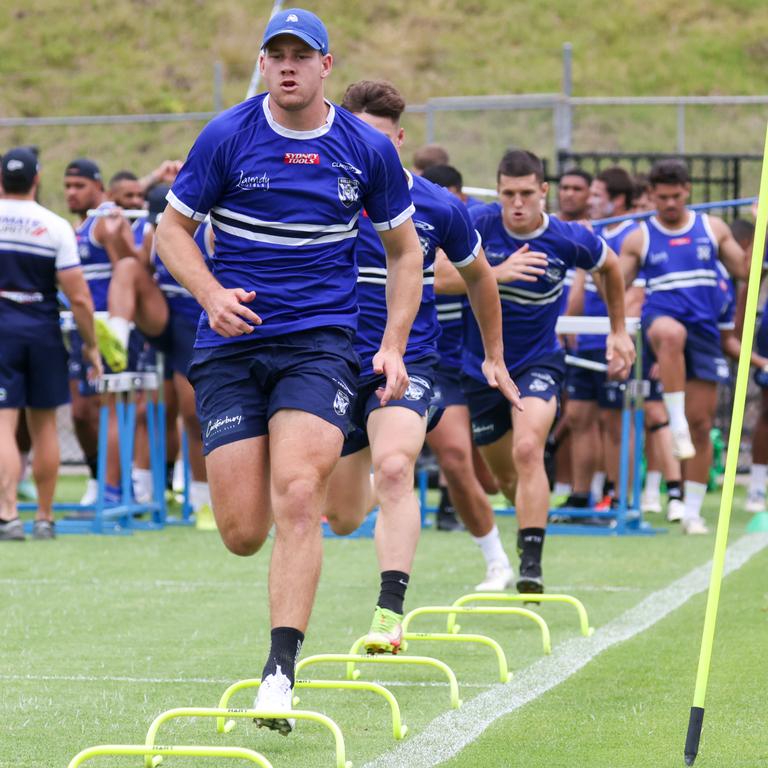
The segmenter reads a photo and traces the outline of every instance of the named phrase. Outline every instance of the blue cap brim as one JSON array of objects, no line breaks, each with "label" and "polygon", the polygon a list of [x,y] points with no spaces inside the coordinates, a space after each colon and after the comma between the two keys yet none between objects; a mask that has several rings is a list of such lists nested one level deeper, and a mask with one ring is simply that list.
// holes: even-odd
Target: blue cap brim
[{"label": "blue cap brim", "polygon": [[322,52],[323,48],[321,43],[309,35],[293,28],[285,28],[273,32],[269,37],[264,39],[262,45],[262,49],[266,48],[269,42],[276,37],[282,35],[289,35],[300,39],[312,48]]}]

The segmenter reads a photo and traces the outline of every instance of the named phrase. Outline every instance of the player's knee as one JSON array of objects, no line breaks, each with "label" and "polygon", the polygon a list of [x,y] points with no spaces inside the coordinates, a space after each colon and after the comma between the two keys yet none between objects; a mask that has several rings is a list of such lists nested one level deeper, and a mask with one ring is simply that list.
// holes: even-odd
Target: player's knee
[{"label": "player's knee", "polygon": [[385,497],[393,495],[398,495],[411,492],[413,488],[413,474],[414,468],[412,459],[403,452],[394,452],[385,456],[374,465],[374,476],[377,490],[380,495]]},{"label": "player's knee", "polygon": [[292,537],[304,536],[317,528],[323,494],[321,490],[319,481],[314,475],[299,475],[273,486],[273,503],[275,510],[275,523],[278,535],[286,534]]},{"label": "player's knee", "polygon": [[465,473],[472,470],[471,455],[460,445],[449,445],[439,452],[438,461],[440,468],[449,479],[461,480]]},{"label": "player's knee", "polygon": [[246,526],[241,523],[233,520],[230,524],[219,522],[219,528],[221,537],[223,542],[229,551],[236,555],[244,557],[253,555],[262,547],[267,537],[267,531],[261,531],[256,528]]},{"label": "player's knee", "polygon": [[530,467],[543,462],[544,450],[537,440],[531,437],[525,436],[521,436],[515,443],[513,449],[513,457],[515,464],[518,468],[525,467]]},{"label": "player's knee", "polygon": [[346,536],[352,534],[359,526],[359,521],[351,518],[351,516],[339,514],[337,510],[327,510],[325,514],[328,523],[333,533],[339,536]]}]

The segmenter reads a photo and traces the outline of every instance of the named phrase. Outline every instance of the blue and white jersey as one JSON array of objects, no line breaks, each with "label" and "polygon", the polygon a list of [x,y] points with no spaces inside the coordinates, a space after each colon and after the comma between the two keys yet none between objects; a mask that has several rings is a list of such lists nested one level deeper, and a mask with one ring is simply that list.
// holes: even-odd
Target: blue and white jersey
[{"label": "blue and white jersey", "polygon": [[736,292],[735,286],[729,274],[723,264],[718,260],[715,264],[719,274],[718,288],[721,304],[717,320],[718,329],[722,331],[735,330]]},{"label": "blue and white jersey", "polygon": [[[409,336],[404,359],[407,364],[437,351],[437,339],[440,333],[435,306],[434,279],[434,265],[436,248],[441,248],[456,267],[463,267],[471,263],[478,255],[481,243],[462,202],[444,189],[420,177],[407,174],[415,210],[413,220],[420,240],[424,261],[422,300]],[[385,286],[387,273],[385,252],[377,233],[366,215],[361,219],[356,251],[359,273],[357,283],[359,319],[354,348],[361,359],[361,378],[373,376],[371,361],[380,346],[386,323],[386,303]]]},{"label": "blue and white jersey", "polygon": [[670,230],[663,226],[655,216],[639,224],[643,237],[641,262],[646,282],[646,296],[641,315],[644,321],[662,315],[671,317],[685,324],[694,326],[703,333],[719,340],[717,321],[721,307],[721,300],[718,289],[719,273],[717,269],[718,255],[718,242],[711,229],[708,215],[690,211],[687,223],[679,230]]},{"label": "blue and white jersey", "polygon": [[[463,333],[463,321],[464,301],[460,295],[435,295],[437,317],[440,327],[440,335],[437,341],[437,346],[440,357],[441,366],[460,369],[462,361]],[[471,311],[468,307],[467,311]]]},{"label": "blue and white jersey", "polygon": [[153,232],[153,228],[145,218],[141,218],[133,221],[131,227],[134,238],[134,244],[138,249],[142,249],[145,238]]},{"label": "blue and white jersey", "polygon": [[[151,259],[155,269],[155,279],[167,302],[171,314],[181,316],[194,323],[198,322],[202,309],[200,305],[191,293],[177,281],[167,268],[157,253],[153,244]],[[193,238],[204,257],[206,264],[210,269],[210,260],[213,255],[213,251],[210,246],[208,235],[211,228],[210,220],[199,225],[194,234]]]},{"label": "blue and white jersey", "polygon": [[[78,250],[84,276],[89,286],[93,301],[95,311],[106,311],[108,289],[112,274],[112,263],[106,250],[94,237],[93,229],[98,219],[97,217],[87,217],[75,230]],[[98,206],[97,211],[115,207],[114,203],[107,201]]]},{"label": "blue and white jersey", "polygon": [[5,339],[28,341],[43,344],[61,341],[57,296],[57,272],[80,265],[76,240],[70,224],[62,218],[33,201],[0,198],[0,326]]},{"label": "blue and white jersey", "polygon": [[[595,234],[601,236],[615,253],[620,253],[623,242],[627,235],[638,228],[637,221],[629,220],[612,225],[594,229]],[[591,275],[587,273],[585,277],[583,315],[593,317],[606,317],[608,313],[607,307],[601,296]],[[577,350],[595,350],[604,349],[606,345],[606,336],[599,334],[578,334],[577,339]]]},{"label": "blue and white jersey", "polygon": [[[562,311],[565,278],[568,269],[577,268],[592,271],[603,265],[609,249],[604,240],[582,225],[559,220],[544,213],[542,226],[525,236],[515,235],[505,227],[500,213],[490,211],[476,218],[472,213],[473,221],[482,239],[487,259],[492,266],[501,263],[522,246],[528,244],[531,251],[544,253],[547,257],[547,269],[535,282],[515,281],[499,285],[502,311],[503,337],[505,360],[510,371],[516,371],[530,363],[558,352],[560,348],[555,331],[556,322]],[[472,314],[464,312],[464,349],[463,368],[465,373],[480,381],[485,381],[482,373],[483,349],[479,328]]]},{"label": "blue and white jersey", "polygon": [[171,205],[184,215],[201,222],[210,211],[216,242],[212,273],[223,286],[257,292],[249,307],[264,321],[250,335],[225,339],[211,330],[206,313],[201,314],[196,348],[248,342],[313,328],[335,326],[355,330],[357,317],[355,247],[360,214],[364,206],[375,229],[386,230],[399,226],[414,213],[400,159],[390,140],[345,110],[330,104],[326,123],[315,131],[291,131],[275,122],[269,108],[269,96],[262,94],[221,113],[202,130],[167,197]]}]

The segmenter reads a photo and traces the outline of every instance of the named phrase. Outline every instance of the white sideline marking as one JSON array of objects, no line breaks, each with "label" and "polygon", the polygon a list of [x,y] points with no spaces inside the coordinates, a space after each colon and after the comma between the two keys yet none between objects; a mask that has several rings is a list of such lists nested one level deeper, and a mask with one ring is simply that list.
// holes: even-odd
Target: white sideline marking
[{"label": "white sideline marking", "polygon": [[[509,684],[498,684],[466,703],[458,710],[452,710],[434,719],[422,732],[367,764],[362,768],[432,768],[450,759],[475,740],[497,719],[516,710],[547,692],[579,671],[603,651],[646,630],[688,601],[691,597],[707,589],[712,565],[709,561],[666,587],[650,595],[628,611],[599,629],[589,638],[580,637],[566,641],[555,648],[552,655],[536,662],[526,669],[518,672]],[[768,546],[768,535],[752,534],[742,538],[727,550],[724,576],[737,570],[753,556]]]}]

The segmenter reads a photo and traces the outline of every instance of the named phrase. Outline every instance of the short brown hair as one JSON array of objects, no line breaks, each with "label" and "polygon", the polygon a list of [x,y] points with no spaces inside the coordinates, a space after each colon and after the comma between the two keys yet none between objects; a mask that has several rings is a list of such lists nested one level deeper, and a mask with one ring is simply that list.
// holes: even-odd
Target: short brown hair
[{"label": "short brown hair", "polygon": [[445,148],[438,144],[427,144],[416,150],[413,156],[413,169],[423,172],[429,168],[436,166],[443,166],[449,164],[449,156]]},{"label": "short brown hair", "polygon": [[366,113],[376,116],[390,119],[394,122],[398,122],[405,109],[405,101],[393,84],[383,80],[362,80],[350,85],[345,92],[342,103],[342,107],[354,113]]},{"label": "short brown hair", "polygon": [[508,150],[502,158],[499,164],[497,172],[497,183],[502,176],[515,177],[524,177],[530,175],[534,175],[539,183],[544,182],[544,171],[542,162],[534,153],[524,150]]},{"label": "short brown hair", "polygon": [[619,166],[612,166],[599,172],[595,179],[600,181],[605,185],[609,200],[623,195],[625,199],[625,208],[631,208],[635,194],[635,187],[631,176],[625,169]]}]

